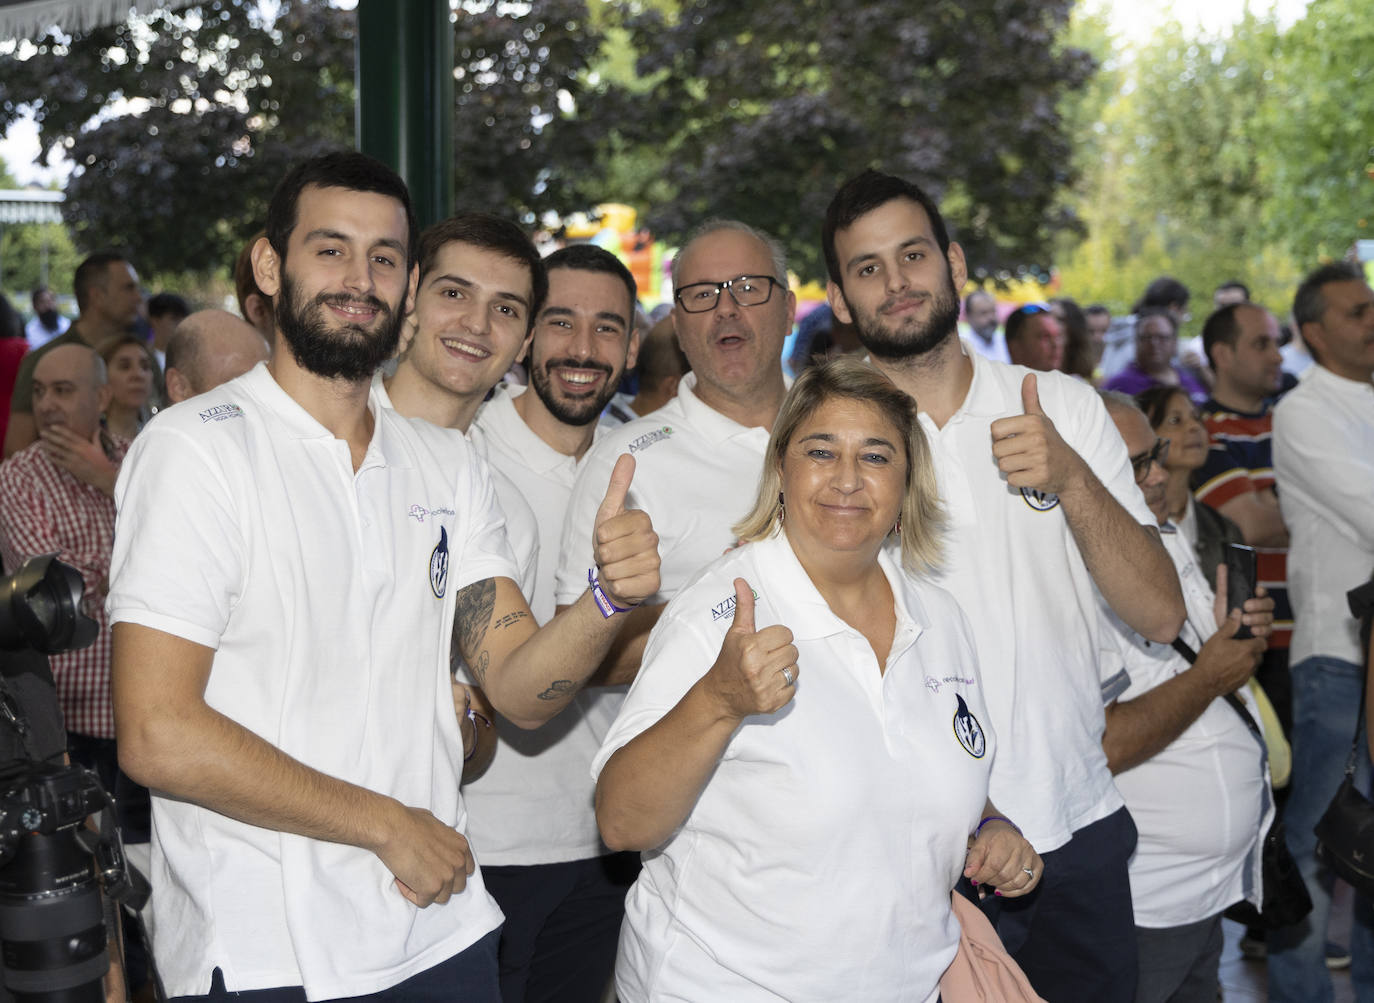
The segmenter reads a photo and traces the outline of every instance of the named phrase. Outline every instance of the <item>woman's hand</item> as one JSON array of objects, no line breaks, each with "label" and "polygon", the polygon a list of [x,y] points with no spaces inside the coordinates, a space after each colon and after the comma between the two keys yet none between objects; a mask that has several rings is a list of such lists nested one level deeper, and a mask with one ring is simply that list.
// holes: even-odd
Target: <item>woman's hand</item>
[{"label": "woman's hand", "polygon": [[1004,897],[1017,897],[1027,894],[1037,886],[1043,874],[1043,861],[1030,844],[1012,824],[1002,819],[993,819],[983,824],[976,837],[970,836],[964,873],[980,891],[980,898],[986,894],[985,886],[994,888],[997,895]]},{"label": "woman's hand", "polygon": [[774,713],[793,698],[799,670],[796,663],[798,656],[791,631],[782,625],[773,625],[756,631],[754,619],[755,609],[753,590],[743,578],[735,578],[736,603],[733,622],[723,640],[720,654],[703,679],[723,716],[739,720],[754,714]]}]

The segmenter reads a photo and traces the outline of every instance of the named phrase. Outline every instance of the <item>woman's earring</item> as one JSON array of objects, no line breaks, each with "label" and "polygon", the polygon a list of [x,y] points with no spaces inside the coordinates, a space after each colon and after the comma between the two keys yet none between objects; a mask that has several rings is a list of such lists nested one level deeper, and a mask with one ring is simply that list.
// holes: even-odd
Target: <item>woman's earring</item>
[{"label": "woman's earring", "polygon": [[785,516],[785,507],[784,494],[780,490],[778,498],[778,512],[777,516],[779,525],[783,523]]},{"label": "woman's earring", "polygon": [[893,529],[893,533],[898,536],[900,536],[901,530],[901,518],[900,514],[899,514]]}]

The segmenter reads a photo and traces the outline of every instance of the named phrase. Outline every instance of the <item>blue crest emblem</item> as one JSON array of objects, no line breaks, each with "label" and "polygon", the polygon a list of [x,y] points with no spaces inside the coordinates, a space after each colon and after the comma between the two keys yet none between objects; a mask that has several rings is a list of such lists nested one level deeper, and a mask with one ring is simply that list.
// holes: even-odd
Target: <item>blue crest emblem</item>
[{"label": "blue crest emblem", "polygon": [[953,732],[961,745],[974,759],[981,759],[986,753],[986,741],[984,733],[980,725],[969,710],[962,696],[956,694],[957,709],[953,719]]},{"label": "blue crest emblem", "polygon": [[440,526],[441,532],[440,540],[431,553],[428,566],[429,583],[435,598],[441,598],[445,595],[449,560],[449,552],[446,528]]},{"label": "blue crest emblem", "polygon": [[1059,505],[1059,498],[1057,494],[1049,493],[1022,487],[1020,492],[1027,505],[1038,511],[1048,511]]}]

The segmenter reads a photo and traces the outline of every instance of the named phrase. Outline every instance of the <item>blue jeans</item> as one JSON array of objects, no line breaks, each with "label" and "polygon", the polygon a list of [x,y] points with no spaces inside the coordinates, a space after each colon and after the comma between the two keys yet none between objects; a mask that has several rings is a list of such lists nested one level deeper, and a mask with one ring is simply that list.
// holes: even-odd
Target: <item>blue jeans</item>
[{"label": "blue jeans", "polygon": [[[1323,954],[1330,911],[1332,876],[1319,866],[1314,855],[1316,840],[1313,830],[1340,785],[1357,722],[1363,671],[1358,665],[1335,658],[1315,656],[1294,665],[1291,670],[1293,702],[1293,770],[1285,816],[1287,842],[1313,900],[1313,910],[1302,923],[1269,933],[1268,944],[1269,1000],[1273,1003],[1331,1003],[1334,994]],[[1357,1000],[1374,1003],[1374,916],[1369,903],[1357,897],[1351,937],[1352,981]],[[1370,766],[1363,742],[1357,766],[1357,783],[1366,790]]]}]

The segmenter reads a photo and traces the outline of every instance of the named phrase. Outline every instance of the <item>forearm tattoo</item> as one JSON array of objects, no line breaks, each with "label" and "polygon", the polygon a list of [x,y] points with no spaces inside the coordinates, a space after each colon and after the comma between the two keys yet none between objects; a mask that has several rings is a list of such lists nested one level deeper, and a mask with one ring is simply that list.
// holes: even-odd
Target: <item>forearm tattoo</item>
[{"label": "forearm tattoo", "polygon": [[454,645],[464,661],[472,670],[479,686],[486,686],[485,676],[491,658],[484,646],[486,634],[491,621],[495,598],[495,583],[493,579],[486,579],[467,586],[457,593],[453,632]]}]

